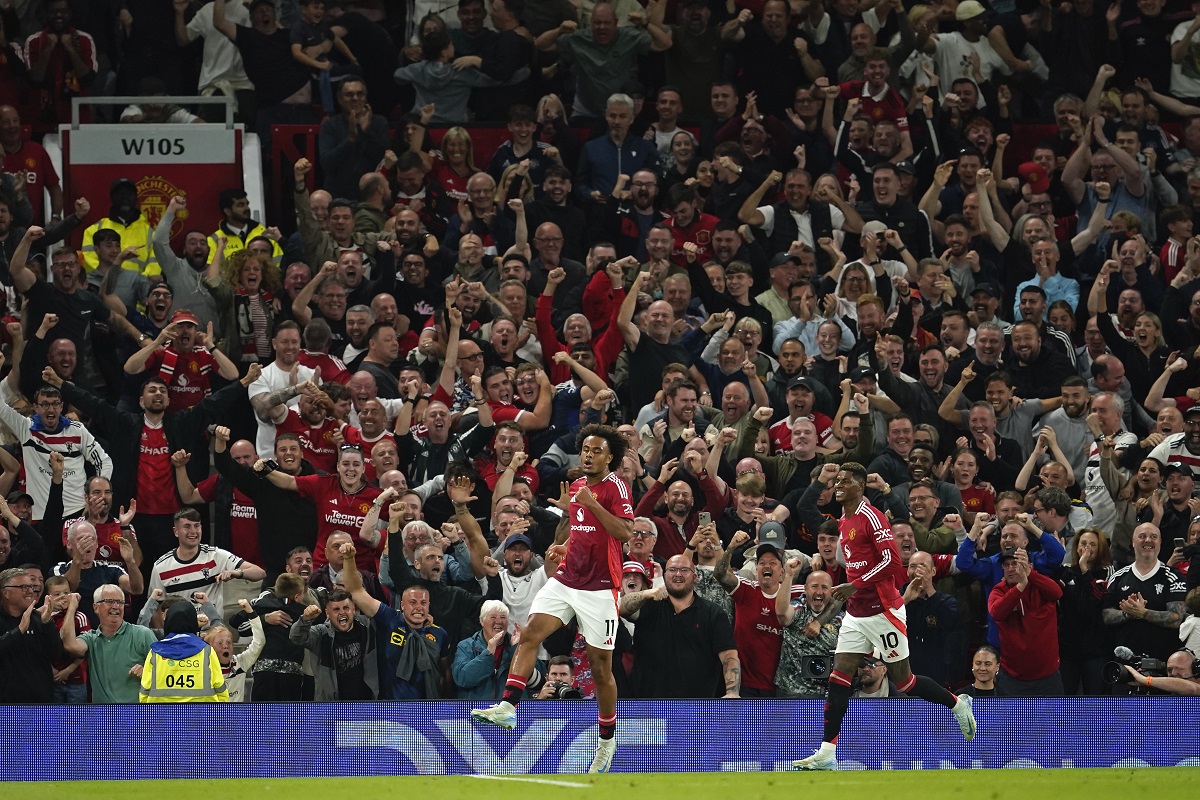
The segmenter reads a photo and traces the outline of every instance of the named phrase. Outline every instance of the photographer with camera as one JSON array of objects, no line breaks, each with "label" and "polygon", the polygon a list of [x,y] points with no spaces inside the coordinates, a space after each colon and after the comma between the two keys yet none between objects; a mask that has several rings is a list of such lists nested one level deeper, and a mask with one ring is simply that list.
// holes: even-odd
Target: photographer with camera
[{"label": "photographer with camera", "polygon": [[1122,665],[1130,677],[1137,685],[1166,693],[1183,696],[1200,696],[1200,661],[1190,650],[1178,650],[1166,660],[1167,677],[1147,676],[1131,665]]},{"label": "photographer with camera", "polygon": [[1186,613],[1184,601],[1186,592],[1183,580],[1160,561],[1161,537],[1159,529],[1153,523],[1143,523],[1134,529],[1132,540],[1135,562],[1112,574],[1103,603],[1102,619],[1112,632],[1114,645],[1127,648],[1133,653],[1163,661],[1179,647],[1178,629]]},{"label": "photographer with camera", "polygon": [[784,566],[782,582],[775,596],[776,614],[783,631],[783,644],[775,678],[777,697],[824,698],[827,692],[829,674],[832,670],[833,653],[840,629],[842,604],[832,599],[833,582],[829,573],[817,569],[810,572],[804,584],[804,595],[800,598],[792,598],[792,584],[803,569],[803,557],[788,559]]},{"label": "photographer with camera", "polygon": [[549,661],[544,685],[535,698],[540,700],[553,699],[582,699],[582,693],[574,686],[573,663],[570,657],[566,655],[552,656]]}]

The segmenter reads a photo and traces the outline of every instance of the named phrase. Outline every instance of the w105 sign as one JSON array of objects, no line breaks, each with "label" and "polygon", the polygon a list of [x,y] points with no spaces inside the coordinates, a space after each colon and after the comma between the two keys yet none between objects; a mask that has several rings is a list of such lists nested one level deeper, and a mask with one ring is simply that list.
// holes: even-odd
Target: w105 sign
[{"label": "w105 sign", "polygon": [[134,124],[86,125],[69,132],[71,164],[226,164],[235,162],[238,151],[234,130],[218,124],[139,125]]}]

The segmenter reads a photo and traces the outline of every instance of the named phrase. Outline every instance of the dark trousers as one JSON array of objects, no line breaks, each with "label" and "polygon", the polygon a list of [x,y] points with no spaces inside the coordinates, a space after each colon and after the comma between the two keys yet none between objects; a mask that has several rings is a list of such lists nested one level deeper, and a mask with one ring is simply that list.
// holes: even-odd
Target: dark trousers
[{"label": "dark trousers", "polygon": [[1054,697],[1063,695],[1063,683],[1059,672],[1055,672],[1044,678],[1032,681],[1018,680],[1002,669],[999,671],[996,682],[999,689],[1009,696],[1014,697]]},{"label": "dark trousers", "polygon": [[302,674],[267,672],[255,672],[253,676],[253,684],[251,698],[251,702],[296,702],[302,700],[304,678]]},{"label": "dark trousers", "polygon": [[1062,658],[1060,664],[1060,672],[1064,693],[1068,695],[1074,695],[1101,696],[1110,694],[1109,686],[1102,679],[1102,668],[1107,659],[1103,657],[1097,658]]}]

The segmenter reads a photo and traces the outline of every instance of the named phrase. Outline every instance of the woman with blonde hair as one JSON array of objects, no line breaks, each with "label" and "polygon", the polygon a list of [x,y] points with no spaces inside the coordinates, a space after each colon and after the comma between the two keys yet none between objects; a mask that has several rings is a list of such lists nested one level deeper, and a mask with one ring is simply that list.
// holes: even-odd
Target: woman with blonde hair
[{"label": "woman with blonde hair", "polygon": [[447,196],[456,201],[467,200],[467,184],[471,176],[481,171],[474,162],[473,143],[470,135],[466,129],[460,126],[456,126],[447,130],[440,143],[440,149],[433,152],[430,176],[440,184]]}]

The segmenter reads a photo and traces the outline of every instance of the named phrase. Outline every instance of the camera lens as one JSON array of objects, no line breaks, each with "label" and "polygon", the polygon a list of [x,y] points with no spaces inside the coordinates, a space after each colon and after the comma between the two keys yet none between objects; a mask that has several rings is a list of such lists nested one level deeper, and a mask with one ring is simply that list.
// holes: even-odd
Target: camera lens
[{"label": "camera lens", "polygon": [[1126,682],[1127,674],[1122,664],[1115,661],[1105,663],[1102,670],[1102,678],[1104,682],[1110,685]]}]

